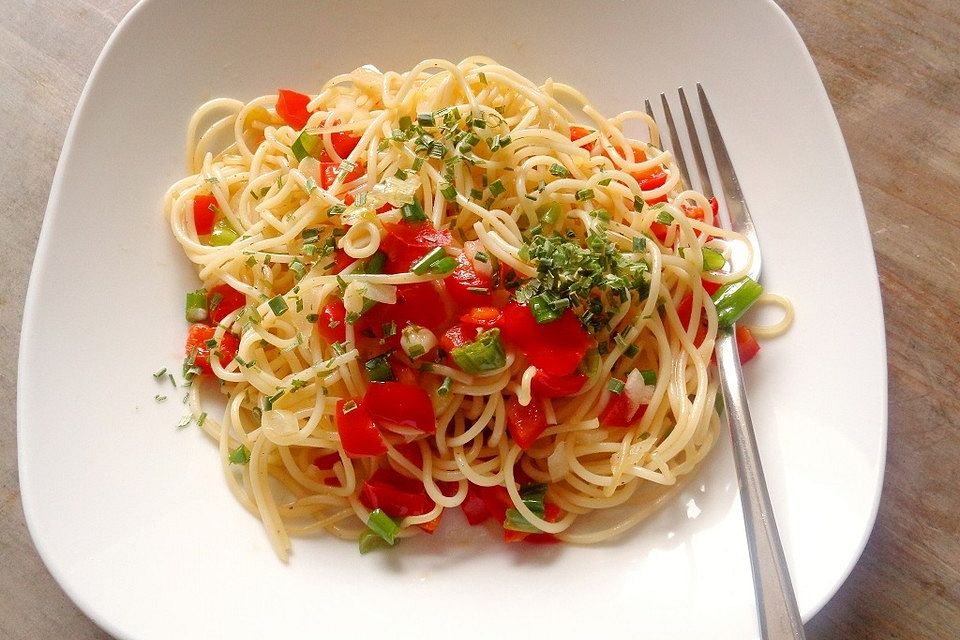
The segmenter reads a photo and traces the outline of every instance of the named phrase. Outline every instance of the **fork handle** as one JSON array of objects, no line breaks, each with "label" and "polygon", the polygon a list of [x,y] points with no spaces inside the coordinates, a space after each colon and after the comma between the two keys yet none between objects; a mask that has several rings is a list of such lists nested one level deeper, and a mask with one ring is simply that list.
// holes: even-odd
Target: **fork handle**
[{"label": "fork handle", "polygon": [[718,333],[715,350],[726,412],[731,433],[753,576],[761,637],[765,640],[803,640],[805,635],[767,490],[746,397],[733,329],[721,329]]}]

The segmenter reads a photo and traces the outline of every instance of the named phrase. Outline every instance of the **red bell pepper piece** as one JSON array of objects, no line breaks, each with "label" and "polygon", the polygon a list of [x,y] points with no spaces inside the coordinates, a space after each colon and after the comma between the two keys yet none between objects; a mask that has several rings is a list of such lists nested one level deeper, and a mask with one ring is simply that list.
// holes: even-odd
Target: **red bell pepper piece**
[{"label": "red bell pepper piece", "polygon": [[509,432],[512,438],[523,450],[527,450],[539,437],[547,427],[547,420],[541,403],[536,397],[532,398],[529,404],[524,406],[514,397],[507,401],[507,424]]},{"label": "red bell pepper piece", "polygon": [[[209,320],[212,324],[216,324],[220,322],[229,314],[246,305],[246,296],[225,283],[214,287],[208,293]],[[214,298],[219,295],[219,300],[214,307]]]},{"label": "red bell pepper piece", "polygon": [[419,386],[395,382],[374,382],[368,388],[363,400],[363,406],[369,414],[383,428],[400,427],[422,433],[433,434],[436,430],[436,420],[432,403],[426,391]]},{"label": "red bell pepper piece", "polygon": [[439,342],[440,347],[449,354],[454,349],[474,341],[477,333],[476,328],[462,324],[455,324],[442,335]]},{"label": "red bell pepper piece", "polygon": [[432,249],[439,246],[446,246],[452,243],[452,236],[447,229],[437,230],[428,222],[411,223],[401,222],[394,224],[385,224],[386,235],[381,239],[380,250],[384,251],[388,258],[385,267],[385,273],[400,273],[409,271],[412,264],[424,256]]},{"label": "red bell pepper piece", "polygon": [[342,446],[347,455],[352,458],[373,457],[385,454],[387,449],[381,433],[360,399],[352,399],[356,406],[351,411],[345,411],[345,405],[352,400],[342,399],[337,402],[335,422]]},{"label": "red bell pepper piece", "polygon": [[629,400],[624,393],[619,394],[611,394],[606,406],[599,416],[600,426],[611,427],[628,427],[632,426],[642,418],[648,405],[642,404],[631,415],[629,407]]},{"label": "red bell pepper piece", "polygon": [[445,279],[446,290],[457,304],[462,308],[490,305],[492,301],[492,280],[491,276],[483,274],[477,272],[465,253],[461,253],[457,258],[458,267]]},{"label": "red bell pepper piece", "polygon": [[481,488],[471,483],[468,486],[467,494],[460,506],[468,522],[472,526],[482,523],[490,517],[486,504],[482,496]]},{"label": "red bell pepper piece", "polygon": [[423,523],[417,525],[421,530],[428,534],[433,534],[438,527],[442,518],[444,512],[442,509],[439,514],[433,519],[427,522]]},{"label": "red bell pepper piece", "polygon": [[422,515],[429,512],[435,507],[435,503],[429,497],[421,481],[404,476],[391,468],[385,467],[377,469],[363,484],[359,494],[359,501],[370,510],[380,508],[388,515],[395,518],[410,516]]},{"label": "red bell pepper piece", "polygon": [[355,148],[361,139],[352,132],[346,131],[344,132],[335,132],[331,133],[331,142],[337,154],[342,158],[347,158]]},{"label": "red bell pepper piece", "polygon": [[531,364],[553,376],[564,376],[574,372],[593,342],[592,338],[583,328],[572,310],[567,309],[559,319],[543,324],[538,324],[529,308],[523,304],[511,302],[504,310],[498,323],[503,339],[520,350]]},{"label": "red bell pepper piece", "polygon": [[[341,163],[337,162],[320,162],[319,176],[321,187],[327,190],[334,183],[340,169]],[[366,169],[358,162],[344,177],[341,181],[341,184],[346,184],[358,179],[364,175]]]},{"label": "red bell pepper piece", "polygon": [[496,327],[501,315],[501,311],[495,307],[487,306],[475,307],[459,317],[462,323],[485,328]]},{"label": "red bell pepper piece", "polygon": [[329,343],[340,342],[344,341],[346,337],[345,317],[346,313],[342,300],[338,299],[334,299],[321,310],[317,322],[318,333]]},{"label": "red bell pepper piece", "polygon": [[[570,128],[570,137],[571,141],[576,141],[590,134],[594,133],[594,130],[579,126],[573,124]],[[585,148],[587,148],[588,143],[578,145]]]},{"label": "red bell pepper piece", "polygon": [[195,226],[198,236],[209,235],[213,231],[216,214],[218,207],[216,198],[212,195],[196,195],[193,201],[193,213]]},{"label": "red bell pepper piece", "polygon": [[311,114],[307,111],[307,106],[310,100],[309,96],[291,90],[283,89],[279,89],[276,110],[279,116],[289,125],[297,130],[304,129]]},{"label": "red bell pepper piece", "polygon": [[[194,355],[193,363],[205,374],[212,374],[212,368],[210,362],[211,351],[206,342],[214,338],[216,327],[197,323],[190,326],[185,346],[185,352],[187,356]],[[224,333],[220,343],[214,350],[220,353],[219,361],[224,368],[235,358],[239,345],[239,339],[231,333]]]},{"label": "red bell pepper piece", "polygon": [[739,355],[740,363],[745,364],[754,358],[760,350],[760,345],[749,329],[745,326],[737,324],[735,327],[735,334]]},{"label": "red bell pepper piece", "polygon": [[535,396],[545,398],[554,398],[570,396],[580,391],[588,379],[586,375],[578,373],[561,376],[551,375],[538,369],[531,382],[531,391]]}]

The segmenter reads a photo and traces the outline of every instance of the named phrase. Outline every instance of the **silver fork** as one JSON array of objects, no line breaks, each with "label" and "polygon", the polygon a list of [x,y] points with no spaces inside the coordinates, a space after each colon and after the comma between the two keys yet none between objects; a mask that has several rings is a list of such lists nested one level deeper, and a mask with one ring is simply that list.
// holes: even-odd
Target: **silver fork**
[{"label": "silver fork", "polygon": [[[751,563],[761,637],[768,640],[804,639],[804,631],[767,490],[747,401],[733,327],[719,330],[715,350],[728,423],[730,428]],[[701,109],[723,189],[724,200],[732,229],[746,237],[752,249],[752,265],[748,275],[756,281],[760,273],[760,249],[755,228],[728,153],[704,90],[698,82],[697,87]],[[714,195],[697,131],[684,91],[680,87],[679,96],[689,141],[701,185],[701,192],[709,198]],[[667,98],[662,92],[660,96],[676,164],[686,183],[690,184],[678,131],[673,119]],[[735,264],[750,257],[748,250],[733,243],[731,261]],[[645,103],[647,114],[655,119],[648,99]]]}]

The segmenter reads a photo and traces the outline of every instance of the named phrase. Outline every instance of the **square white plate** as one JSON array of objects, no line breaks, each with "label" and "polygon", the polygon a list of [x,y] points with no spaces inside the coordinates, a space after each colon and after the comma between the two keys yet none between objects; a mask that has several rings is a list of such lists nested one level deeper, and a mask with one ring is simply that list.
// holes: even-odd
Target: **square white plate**
[{"label": "square white plate", "polygon": [[[111,633],[132,639],[351,637],[372,632],[407,638],[454,632],[462,639],[533,634],[544,637],[747,638],[757,635],[749,567],[730,449],[724,438],[691,484],[649,521],[617,542],[594,547],[502,545],[484,528],[469,528],[453,512],[438,535],[361,558],[353,544],[327,538],[296,541],[289,565],[277,561],[259,525],[228,494],[212,445],[196,429],[178,430],[179,396],[150,375],[161,366],[176,366],[182,358],[182,298],[197,282],[161,217],[161,194],[182,172],[187,118],[201,102],[216,95],[250,99],[285,86],[315,93],[326,78],[366,63],[402,71],[424,58],[486,54],[540,82],[550,76],[581,88],[606,113],[639,107],[643,97],[702,81],[709,94],[762,237],[766,288],[791,297],[798,320],[786,336],[768,343],[746,372],[758,439],[802,613],[808,618],[834,593],[855,562],[873,524],[883,473],[886,430],[886,373],[883,322],[874,260],[859,193],[837,122],[809,54],[789,20],[772,2],[528,3],[489,1],[482,4],[311,2],[180,3],[143,2],[126,17],[105,48],[87,84],[64,145],[39,243],[24,316],[19,373],[18,440],[23,505],[36,546],[56,579],[84,611]],[[153,401],[157,392],[172,396],[165,404]]]}]

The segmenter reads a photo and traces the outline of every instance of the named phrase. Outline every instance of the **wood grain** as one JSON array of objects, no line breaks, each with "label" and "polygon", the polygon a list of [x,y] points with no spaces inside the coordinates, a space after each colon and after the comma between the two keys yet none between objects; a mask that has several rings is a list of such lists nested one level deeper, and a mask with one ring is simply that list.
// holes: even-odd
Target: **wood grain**
[{"label": "wood grain", "polygon": [[[878,263],[886,317],[890,382],[890,412],[887,472],[877,524],[861,559],[840,591],[806,626],[810,640],[856,639],[941,640],[960,637],[960,381],[960,12],[956,0],[891,0],[887,2],[781,0],[810,49],[840,120],[859,180]],[[33,548],[24,524],[17,481],[14,414],[17,350],[23,298],[49,188],[69,120],[97,54],[133,1],[0,0],[0,166],[6,168],[0,182],[4,234],[0,234],[0,271],[7,282],[0,291],[0,497],[0,637],[15,640],[42,638],[102,639],[109,637],[78,611],[50,577]]]}]

